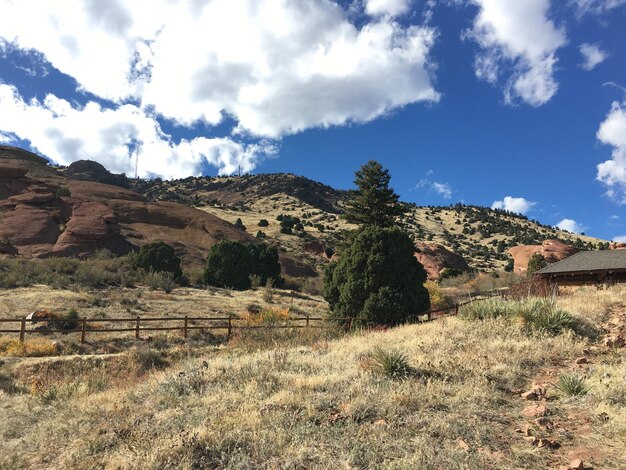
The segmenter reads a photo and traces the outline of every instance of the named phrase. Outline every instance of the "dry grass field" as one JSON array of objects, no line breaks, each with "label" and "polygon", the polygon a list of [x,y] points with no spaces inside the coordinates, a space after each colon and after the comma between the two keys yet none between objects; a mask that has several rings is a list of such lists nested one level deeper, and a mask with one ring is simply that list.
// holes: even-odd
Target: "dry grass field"
[{"label": "dry grass field", "polygon": [[[170,322],[160,323],[156,326],[182,326],[180,317],[239,317],[246,315],[249,309],[262,309],[288,312],[293,317],[313,316],[320,317],[327,309],[327,304],[321,297],[293,291],[278,289],[259,288],[243,291],[214,288],[203,289],[177,288],[170,293],[152,290],[145,287],[77,290],[57,289],[45,286],[0,290],[0,319],[19,319],[36,310],[46,310],[53,314],[62,315],[73,309],[82,318],[99,320],[96,324],[89,324],[93,328],[133,328],[135,321],[110,323],[110,319],[134,319],[139,315],[142,319],[157,318],[177,318]],[[28,344],[41,344],[41,338],[56,343],[60,353],[107,353],[123,351],[136,344],[133,331],[116,333],[87,333],[87,344],[79,345],[80,333],[39,335],[27,333],[25,355],[38,355],[36,347],[29,353]],[[200,342],[210,339],[219,339],[227,333],[225,329],[204,333],[192,330],[191,338]],[[180,331],[166,333],[149,333],[150,339],[182,340]],[[2,343],[17,339],[18,335],[0,337],[0,354],[2,354]],[[218,325],[200,321],[190,321],[189,326]],[[3,324],[7,329],[19,329],[19,323]],[[37,326],[28,324],[27,330],[31,330]]]},{"label": "dry grass field", "polygon": [[[581,457],[589,468],[626,468],[626,349],[605,346],[601,339],[626,328],[626,289],[617,286],[606,290],[574,289],[549,306],[563,326],[568,319],[588,326],[579,336],[571,329],[536,329],[529,315],[497,315],[493,312],[523,310],[539,304],[492,300],[474,304],[459,316],[424,324],[338,337],[312,337],[307,332],[287,338],[253,342],[259,338],[236,338],[228,345],[165,343],[145,344],[121,354],[60,358],[0,358],[0,400],[3,418],[0,422],[0,469],[25,468],[133,468],[142,469],[189,468],[412,468],[447,469],[502,468],[557,468]],[[580,395],[558,385],[569,375],[579,380]],[[521,392],[538,389],[537,402],[522,399]],[[3,291],[3,299],[17,300],[21,297]],[[494,316],[483,320],[472,319],[472,315]],[[184,302],[184,290],[176,295]],[[140,297],[148,303],[149,292]]]}]

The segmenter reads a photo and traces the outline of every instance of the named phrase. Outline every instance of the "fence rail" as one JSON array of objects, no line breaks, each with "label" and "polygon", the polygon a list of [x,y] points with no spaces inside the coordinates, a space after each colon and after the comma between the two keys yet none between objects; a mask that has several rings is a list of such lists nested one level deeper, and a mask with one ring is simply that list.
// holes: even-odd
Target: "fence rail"
[{"label": "fence rail", "polygon": [[[65,318],[35,319],[30,320],[25,318],[13,319],[0,319],[0,328],[4,324],[19,324],[19,329],[0,329],[0,334],[19,334],[19,341],[24,343],[26,335],[60,333],[65,334],[80,333],[81,343],[85,343],[87,334],[134,332],[135,338],[140,340],[142,332],[169,331],[181,331],[183,338],[187,339],[190,331],[201,330],[225,330],[229,339],[235,330],[276,329],[308,329],[333,328],[337,327],[337,322],[345,322],[345,331],[352,331],[362,319],[355,318],[329,318],[308,316],[288,318],[281,323],[264,325],[243,325],[239,323],[239,318],[233,315],[221,317],[145,317],[94,319],[69,319]],[[500,291],[491,291],[487,293],[481,293],[482,297],[474,297],[467,301],[444,308],[431,310],[413,315],[409,319],[409,323],[419,323],[435,320],[443,317],[457,315],[461,307],[470,303],[502,295]],[[70,329],[28,329],[27,326],[40,323],[46,326],[57,323],[71,323],[77,325]],[[98,326],[104,323],[125,323],[133,326],[102,328]],[[178,322],[178,326],[150,326],[150,323],[163,323],[165,322]],[[197,322],[206,322],[206,325],[198,325]],[[97,327],[89,328],[90,324]]]}]

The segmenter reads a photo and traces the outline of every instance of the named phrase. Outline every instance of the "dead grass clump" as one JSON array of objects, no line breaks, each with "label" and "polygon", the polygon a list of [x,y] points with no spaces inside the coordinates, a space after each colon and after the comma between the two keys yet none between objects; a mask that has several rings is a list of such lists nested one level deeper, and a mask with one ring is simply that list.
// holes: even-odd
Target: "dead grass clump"
[{"label": "dead grass clump", "polygon": [[56,355],[58,351],[57,343],[52,341],[40,338],[31,339],[27,339],[23,342],[18,341],[20,339],[0,338],[0,355],[4,356],[27,357],[42,357]]},{"label": "dead grass clump", "polygon": [[130,350],[128,354],[130,361],[136,365],[141,372],[145,372],[154,369],[164,369],[168,364],[162,352],[156,349],[141,347],[137,347]]},{"label": "dead grass clump", "polygon": [[397,379],[401,380],[413,375],[416,371],[409,363],[408,356],[400,351],[392,349],[388,350],[378,347],[361,359],[361,367],[367,371],[393,379]]}]

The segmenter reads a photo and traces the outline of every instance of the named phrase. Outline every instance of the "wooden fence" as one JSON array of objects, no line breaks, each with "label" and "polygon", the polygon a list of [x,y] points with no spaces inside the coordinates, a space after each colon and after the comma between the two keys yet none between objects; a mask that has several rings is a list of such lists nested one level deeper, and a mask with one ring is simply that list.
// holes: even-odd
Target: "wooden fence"
[{"label": "wooden fence", "polygon": [[[81,343],[85,343],[87,335],[103,333],[118,333],[123,332],[134,333],[136,339],[140,339],[143,332],[173,331],[181,331],[183,338],[187,339],[190,331],[198,330],[202,331],[217,330],[225,330],[229,339],[235,330],[265,329],[336,328],[337,324],[332,322],[345,322],[345,328],[348,332],[359,326],[360,318],[331,319],[310,316],[289,318],[281,323],[260,325],[243,325],[239,323],[238,317],[231,315],[227,317],[145,317],[137,316],[132,318],[76,319],[56,318],[36,320],[29,320],[25,318],[15,319],[0,319],[0,334],[19,334],[19,341],[24,342],[26,334],[79,333]],[[432,310],[414,315],[409,318],[409,323],[420,323],[458,314],[460,307],[486,298],[503,295],[499,292],[495,293],[491,291],[484,297],[476,297],[464,302],[445,308]],[[49,328],[56,323],[76,324],[72,329]],[[119,327],[100,328],[102,323],[110,323],[123,324]],[[27,325],[33,325],[38,323],[45,325],[44,329],[28,329]],[[19,324],[19,329],[2,329],[7,324]],[[171,323],[167,326],[161,326],[166,323]],[[178,325],[172,326],[172,321]]]}]

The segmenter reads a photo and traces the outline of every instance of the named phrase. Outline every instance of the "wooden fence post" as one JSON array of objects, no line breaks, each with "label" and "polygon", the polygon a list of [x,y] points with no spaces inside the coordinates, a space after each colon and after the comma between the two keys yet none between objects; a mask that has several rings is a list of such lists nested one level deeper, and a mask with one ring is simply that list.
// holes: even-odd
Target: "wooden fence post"
[{"label": "wooden fence post", "polygon": [[352,329],[353,317],[350,317],[348,322],[348,326],[347,328],[348,332],[351,332]]},{"label": "wooden fence post", "polygon": [[459,304],[456,304],[455,307],[455,315],[458,315],[459,311]]},{"label": "wooden fence post", "polygon": [[229,315],[228,322],[228,334],[227,338],[230,339],[232,334],[232,315]]},{"label": "wooden fence post", "polygon": [[25,337],[26,323],[26,319],[24,318],[21,319],[20,332],[20,342],[24,342]]},{"label": "wooden fence post", "polygon": [[135,335],[136,339],[139,339],[140,337],[140,316],[137,316],[136,318]]},{"label": "wooden fence post", "polygon": [[306,328],[310,327],[309,326],[309,316],[307,313],[306,318]]},{"label": "wooden fence post", "polygon": [[81,337],[81,344],[83,344],[85,343],[86,331],[86,320],[84,319],[82,320]]},{"label": "wooden fence post", "polygon": [[186,340],[188,337],[188,318],[186,315],[184,318],[184,324],[183,335]]}]

